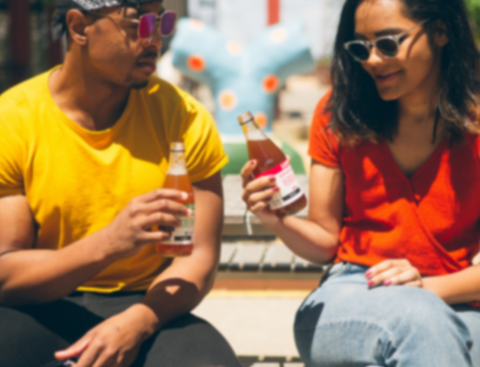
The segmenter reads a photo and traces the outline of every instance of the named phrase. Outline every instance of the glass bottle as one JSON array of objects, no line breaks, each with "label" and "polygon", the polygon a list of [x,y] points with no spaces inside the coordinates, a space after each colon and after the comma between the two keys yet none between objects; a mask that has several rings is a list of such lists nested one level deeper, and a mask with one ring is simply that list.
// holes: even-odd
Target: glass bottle
[{"label": "glass bottle", "polygon": [[257,160],[257,165],[253,173],[255,178],[267,176],[276,176],[276,184],[280,189],[272,198],[270,202],[270,208],[277,216],[281,217],[294,214],[306,207],[307,203],[306,197],[299,185],[289,161],[282,151],[269,139],[257,125],[254,120],[254,116],[248,111],[238,117],[247,141],[247,146],[250,160]]},{"label": "glass bottle", "polygon": [[[172,142],[170,148],[170,162],[169,167],[163,188],[179,190],[188,194],[188,198],[181,202],[194,212],[195,207],[193,190],[186,166],[185,157],[185,148],[183,142]],[[190,217],[181,218],[182,226],[173,230],[169,239],[155,245],[158,253],[166,257],[173,257],[188,256],[192,253],[193,247],[194,215]]]}]

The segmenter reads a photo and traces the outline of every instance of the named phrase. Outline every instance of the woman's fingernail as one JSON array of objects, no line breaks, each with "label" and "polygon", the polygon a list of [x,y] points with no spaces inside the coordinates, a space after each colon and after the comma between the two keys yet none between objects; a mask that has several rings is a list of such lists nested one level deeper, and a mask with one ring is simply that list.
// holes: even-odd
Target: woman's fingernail
[{"label": "woman's fingernail", "polygon": [[276,181],[276,177],[274,176],[273,176],[269,178],[270,183],[271,182],[275,182]]},{"label": "woman's fingernail", "polygon": [[276,192],[280,191],[280,188],[277,186],[276,185],[273,189],[274,192]]},{"label": "woman's fingernail", "polygon": [[255,165],[255,160],[251,160],[250,163],[251,166]]},{"label": "woman's fingernail", "polygon": [[193,215],[193,211],[190,209],[188,209],[187,212],[187,216],[189,217]]},{"label": "woman's fingernail", "polygon": [[390,286],[392,283],[392,281],[390,280],[386,280],[384,283],[385,286]]},{"label": "woman's fingernail", "polygon": [[181,198],[184,200],[188,199],[188,194],[184,192],[181,194]]},{"label": "woman's fingernail", "polygon": [[374,281],[372,280],[367,283],[369,287],[372,287],[374,285]]},{"label": "woman's fingernail", "polygon": [[367,278],[371,277],[372,273],[372,271],[367,271],[365,274],[365,275]]}]

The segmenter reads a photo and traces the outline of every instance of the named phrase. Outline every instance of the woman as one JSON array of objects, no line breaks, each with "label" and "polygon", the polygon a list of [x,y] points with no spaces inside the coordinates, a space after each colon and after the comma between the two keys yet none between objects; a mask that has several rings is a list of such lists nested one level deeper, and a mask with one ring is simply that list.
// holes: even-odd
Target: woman
[{"label": "woman", "polygon": [[256,162],[250,162],[243,168],[244,189],[243,198],[251,210],[298,255],[318,264],[333,263],[321,286],[306,299],[298,312],[295,324],[295,337],[300,354],[308,366],[396,366],[447,367],[480,366],[480,313],[474,302],[480,301],[480,267],[472,266],[472,259],[479,250],[480,228],[480,140],[476,115],[476,95],[479,90],[478,54],[469,25],[463,0],[347,0],[343,10],[336,43],[332,69],[334,89],[318,105],[312,125],[309,153],[312,158],[309,219],[305,221],[294,217],[278,218],[268,209],[268,202],[277,189],[271,177],[250,179]]}]

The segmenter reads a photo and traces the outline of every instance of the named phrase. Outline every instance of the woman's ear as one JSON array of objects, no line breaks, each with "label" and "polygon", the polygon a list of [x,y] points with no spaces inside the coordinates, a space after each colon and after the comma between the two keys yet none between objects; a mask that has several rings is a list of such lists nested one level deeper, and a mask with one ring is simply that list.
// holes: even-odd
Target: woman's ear
[{"label": "woman's ear", "polygon": [[78,10],[74,9],[69,11],[68,11],[65,18],[66,26],[68,30],[70,36],[73,42],[83,46],[87,44],[87,38],[85,34],[85,29],[88,24],[85,15]]},{"label": "woman's ear", "polygon": [[449,41],[449,38],[447,32],[447,28],[444,22],[440,20],[437,20],[434,25],[435,29],[433,37],[434,44],[437,46],[442,47],[446,45]]}]

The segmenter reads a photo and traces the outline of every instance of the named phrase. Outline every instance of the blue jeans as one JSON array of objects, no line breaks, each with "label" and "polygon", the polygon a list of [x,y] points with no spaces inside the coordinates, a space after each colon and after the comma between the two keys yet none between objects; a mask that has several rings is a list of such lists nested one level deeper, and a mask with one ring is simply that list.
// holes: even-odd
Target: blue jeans
[{"label": "blue jeans", "polygon": [[308,296],[297,313],[294,327],[296,344],[300,354],[308,367],[320,366],[325,367],[363,367],[372,365],[392,367],[480,367],[480,311],[466,305],[450,307],[434,294],[422,289],[404,286],[379,287],[369,290],[365,277],[366,267],[348,263],[339,263],[332,267],[322,285]]}]

